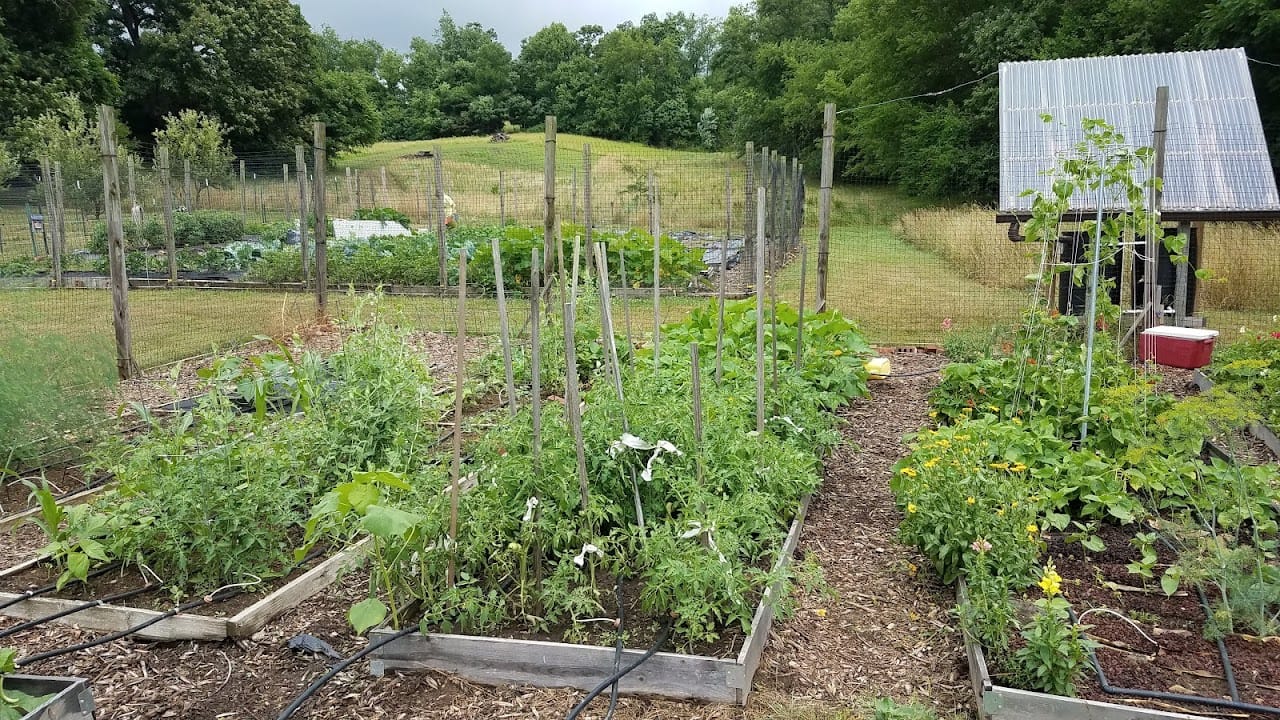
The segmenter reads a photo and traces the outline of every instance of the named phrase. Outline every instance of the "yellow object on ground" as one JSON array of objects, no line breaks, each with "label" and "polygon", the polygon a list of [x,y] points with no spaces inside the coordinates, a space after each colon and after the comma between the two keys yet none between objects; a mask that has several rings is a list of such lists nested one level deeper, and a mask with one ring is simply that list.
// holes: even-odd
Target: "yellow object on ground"
[{"label": "yellow object on ground", "polygon": [[891,364],[889,359],[885,357],[876,357],[868,360],[865,364],[865,369],[867,370],[870,379],[883,379],[889,377],[891,373]]}]

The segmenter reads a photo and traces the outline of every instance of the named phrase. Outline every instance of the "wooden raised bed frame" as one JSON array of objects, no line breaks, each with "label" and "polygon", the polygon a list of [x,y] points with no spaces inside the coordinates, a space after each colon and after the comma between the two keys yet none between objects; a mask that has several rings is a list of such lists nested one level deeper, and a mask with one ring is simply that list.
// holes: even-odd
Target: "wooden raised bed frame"
[{"label": "wooden raised bed frame", "polygon": [[[1203,720],[1204,716],[1171,712],[1023,690],[996,685],[990,676],[983,648],[964,633],[965,648],[970,676],[979,717],[983,720],[1044,720],[1049,717],[1058,720]],[[957,584],[957,603],[963,602],[965,595],[963,580]]]},{"label": "wooden raised bed frame", "polygon": [[[212,641],[251,636],[276,617],[326,588],[336,580],[339,573],[357,565],[364,560],[366,539],[328,558],[291,581],[229,618],[212,617],[190,613],[180,613],[136,632],[135,636],[143,639],[165,641],[197,640]],[[51,622],[107,632],[117,632],[142,623],[163,613],[150,609],[104,604],[57,619]],[[25,620],[42,617],[82,605],[85,601],[54,598],[33,597],[0,610],[0,615]],[[39,559],[33,559],[1,572],[0,576],[15,574],[37,563]],[[18,593],[0,592],[0,602],[21,597]]]},{"label": "wooden raised bed frame", "polygon": [[[370,672],[377,677],[389,670],[433,669],[452,673],[474,682],[491,685],[526,685],[591,690],[613,673],[615,654],[614,648],[566,643],[432,633],[425,636],[417,632],[383,646],[371,655]],[[744,646],[734,660],[660,651],[619,682],[620,693],[712,702],[745,704],[774,618],[774,604],[769,601],[782,591],[781,581],[769,587],[755,614]],[[775,570],[787,568],[798,543],[811,497],[804,497],[781,549]],[[624,649],[621,665],[625,666],[644,654],[644,650]],[[371,642],[394,632],[382,627],[371,632]]]},{"label": "wooden raised bed frame", "polygon": [[80,678],[39,676],[16,674],[4,675],[7,688],[21,691],[33,696],[54,695],[49,700],[24,716],[24,720],[93,720],[95,707],[91,686],[87,680]]}]

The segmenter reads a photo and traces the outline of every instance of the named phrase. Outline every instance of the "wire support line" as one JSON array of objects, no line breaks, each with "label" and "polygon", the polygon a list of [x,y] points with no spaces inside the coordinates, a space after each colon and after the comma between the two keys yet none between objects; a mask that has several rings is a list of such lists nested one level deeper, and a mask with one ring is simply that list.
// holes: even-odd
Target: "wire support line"
[{"label": "wire support line", "polygon": [[847,108],[837,111],[837,115],[858,110],[867,109],[907,100],[940,96],[983,81],[998,74],[997,70],[975,79],[954,86],[947,89],[894,98],[874,103]]}]

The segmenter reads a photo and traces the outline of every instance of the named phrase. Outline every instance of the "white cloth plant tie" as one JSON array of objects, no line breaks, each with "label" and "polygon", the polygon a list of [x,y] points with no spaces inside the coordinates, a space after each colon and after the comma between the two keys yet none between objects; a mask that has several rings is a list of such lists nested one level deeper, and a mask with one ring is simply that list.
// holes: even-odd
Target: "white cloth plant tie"
[{"label": "white cloth plant tie", "polygon": [[603,557],[603,553],[596,545],[589,543],[584,544],[580,553],[573,558],[573,562],[579,567],[583,567],[585,563],[587,554],[593,554],[599,557]]},{"label": "white cloth plant tie", "polygon": [[673,444],[665,440],[659,440],[655,443],[648,442],[630,433],[623,433],[620,439],[610,444],[609,453],[611,457],[615,457],[629,449],[640,451],[653,450],[652,454],[646,463],[645,469],[641,474],[642,479],[647,482],[651,482],[654,464],[664,452],[681,456],[685,454]]},{"label": "white cloth plant tie", "polygon": [[535,509],[539,506],[540,502],[536,496],[531,496],[526,502],[526,511],[522,519],[522,523],[529,523],[533,518],[535,513]]},{"label": "white cloth plant tie", "polygon": [[707,545],[710,549],[717,553],[719,561],[723,564],[728,564],[727,558],[717,546],[714,537],[714,525],[704,528],[699,521],[692,521],[689,530],[685,531],[681,536],[682,539],[688,539],[698,537],[705,537]]}]

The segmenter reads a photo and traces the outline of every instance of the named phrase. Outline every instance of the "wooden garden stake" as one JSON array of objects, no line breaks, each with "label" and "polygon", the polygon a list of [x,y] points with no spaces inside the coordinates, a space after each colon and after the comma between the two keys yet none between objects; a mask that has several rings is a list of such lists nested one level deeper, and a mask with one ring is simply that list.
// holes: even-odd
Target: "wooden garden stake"
[{"label": "wooden garden stake", "polygon": [[778,155],[776,149],[772,155],[772,160],[770,172],[772,192],[769,213],[771,248],[768,259],[768,284],[770,297],[771,355],[772,383],[771,388],[776,395],[778,385],[777,314],[777,279],[778,265],[781,246],[779,234],[779,206],[781,202],[781,196],[778,191],[778,186],[781,180],[777,163]]},{"label": "wooden garden stake", "polygon": [[327,231],[326,196],[325,174],[327,163],[325,144],[326,125],[317,121],[313,127],[314,166],[315,180],[313,187],[315,192],[314,205],[315,224],[314,229],[316,293],[318,314],[322,317],[327,316],[327,247],[326,243]]},{"label": "wooden garden stake", "polygon": [[183,163],[184,181],[184,205],[187,211],[194,211],[196,202],[196,193],[193,181],[191,167],[191,163],[189,159],[184,158]]},{"label": "wooden garden stake", "polygon": [[355,193],[355,186],[353,182],[352,169],[348,166],[345,170],[345,180],[348,202],[353,212],[356,206]]},{"label": "wooden garden stake", "polygon": [[585,460],[585,452],[581,422],[581,412],[578,383],[579,379],[576,364],[575,329],[575,304],[571,294],[570,301],[564,304],[564,329],[566,368],[566,387],[565,408],[566,416],[569,421],[574,440],[577,465],[577,475],[580,489],[581,509],[585,512],[588,507],[589,499]]},{"label": "wooden garden stake", "polygon": [[[380,169],[380,186],[384,204],[389,204],[390,206],[386,166],[382,166]],[[376,202],[373,206],[377,207]]]},{"label": "wooden garden stake", "polygon": [[450,551],[447,573],[447,584],[451,589],[455,583],[455,568],[457,549],[457,532],[460,486],[463,390],[464,380],[466,326],[466,276],[467,260],[465,252],[459,251],[458,256],[458,295],[455,382],[455,393],[451,475],[449,543]]},{"label": "wooden garden stake", "polygon": [[576,311],[576,303],[579,281],[580,258],[581,248],[581,237],[575,234],[573,248],[571,274],[571,282],[570,289],[571,295],[574,300],[574,307]]},{"label": "wooden garden stake", "polygon": [[805,290],[807,271],[807,246],[804,242],[800,244],[800,257],[801,261],[797,333],[795,353],[795,367],[798,372],[803,369],[803,334],[805,322],[804,314],[805,310]]},{"label": "wooden garden stake", "polygon": [[660,312],[660,213],[658,187],[653,171],[649,170],[650,199],[650,228],[653,240],[653,288],[652,292],[654,325],[653,334],[653,356],[655,369],[660,367],[660,327],[661,323]]},{"label": "wooden garden stake", "polygon": [[753,142],[747,142],[745,148],[744,217],[744,252],[747,262],[754,262],[755,254],[754,245],[757,241],[756,237],[755,206],[756,198],[754,174],[755,168],[755,154]]},{"label": "wooden garden stake", "polygon": [[[605,340],[607,370],[610,374],[621,409],[621,419],[624,432],[629,432],[629,425],[621,376],[620,358],[617,349],[612,316],[607,250],[605,242],[598,242],[595,254],[597,276],[600,278],[602,334]],[[638,526],[642,531],[645,526],[644,514],[634,468],[630,472]]]},{"label": "wooden garden stake", "polygon": [[436,192],[438,254],[438,283],[440,287],[447,287],[447,260],[448,256],[446,236],[446,223],[444,197],[444,180],[442,158],[442,152],[439,145],[435,145],[433,149]]},{"label": "wooden garden stake", "polygon": [[621,297],[623,305],[625,331],[628,348],[628,359],[629,367],[634,368],[634,353],[635,347],[633,339],[629,301],[630,291],[627,280],[624,250],[620,247],[618,253],[622,291]]},{"label": "wooden garden stake", "polygon": [[506,223],[506,199],[505,174],[503,170],[499,170],[498,177],[499,213],[499,226],[505,229]]},{"label": "wooden garden stake", "polygon": [[721,259],[718,286],[718,313],[717,336],[715,359],[715,380],[718,386],[722,380],[722,358],[725,320],[725,301],[729,240],[732,229],[732,179],[730,170],[726,170],[725,177],[725,234],[721,242]]},{"label": "wooden garden stake", "polygon": [[577,225],[578,200],[577,189],[577,167],[572,168],[570,191],[571,191],[571,224]]},{"label": "wooden garden stake", "polygon": [[[763,434],[764,428],[764,322],[763,318],[764,304],[764,257],[765,247],[763,242],[757,242],[756,249],[755,287],[756,305],[756,431]],[[765,191],[762,185],[757,190],[756,215],[757,237],[764,238],[765,214]]]},{"label": "wooden garden stake", "polygon": [[359,168],[353,171],[354,181],[354,199],[355,209],[357,213],[361,210],[362,196],[362,188]]},{"label": "wooden garden stake", "polygon": [[701,388],[701,377],[699,344],[693,341],[690,345],[692,380],[692,405],[694,429],[695,459],[697,478],[701,484],[703,477],[702,455],[703,437],[703,414]]},{"label": "wooden garden stake", "polygon": [[303,282],[304,288],[309,286],[310,279],[307,234],[306,162],[303,145],[295,145],[295,157],[298,191],[299,243]]},{"label": "wooden garden stake", "polygon": [[589,142],[583,144],[583,162],[584,172],[582,193],[583,201],[583,219],[585,244],[587,251],[586,264],[589,272],[594,265],[594,254],[597,248],[593,240],[593,233],[592,200],[591,196],[592,174],[591,151]]},{"label": "wooden garden stake", "polygon": [[239,176],[241,215],[242,222],[247,221],[247,191],[246,162],[243,160],[239,160]]},{"label": "wooden garden stake", "polygon": [[541,436],[541,359],[540,336],[541,332],[540,301],[541,292],[540,277],[539,251],[536,247],[532,249],[530,306],[531,370],[531,385],[532,397],[531,404],[533,464],[535,476],[540,478]]},{"label": "wooden garden stake", "polygon": [[509,321],[505,293],[505,287],[501,254],[500,241],[495,236],[491,241],[491,252],[493,259],[500,327],[500,336],[502,345],[506,388],[510,413],[514,417],[517,412],[517,403],[515,391]]},{"label": "wooden garden stake", "polygon": [[53,279],[55,287],[61,287],[62,282],[61,257],[59,246],[58,224],[57,222],[58,212],[52,165],[47,156],[40,159],[42,187],[47,210],[46,215],[46,226],[50,228],[50,234],[52,241],[53,269]]},{"label": "wooden garden stake", "polygon": [[174,195],[172,185],[170,159],[168,147],[162,145],[157,148],[157,156],[161,181],[165,240],[169,280],[172,283],[176,282],[178,269],[176,258],[176,248],[174,210]]},{"label": "wooden garden stake", "polygon": [[130,217],[137,225],[141,220],[140,209],[137,215],[134,214],[134,209],[139,207],[136,189],[135,166],[135,158],[130,154],[127,159],[127,187],[129,202]]},{"label": "wooden garden stake", "polygon": [[113,318],[117,357],[117,371],[120,379],[127,380],[137,374],[137,365],[132,354],[131,329],[127,290],[128,286],[120,192],[114,110],[104,105],[99,107],[100,148],[104,182],[104,203],[106,212],[110,278],[113,306]]}]

